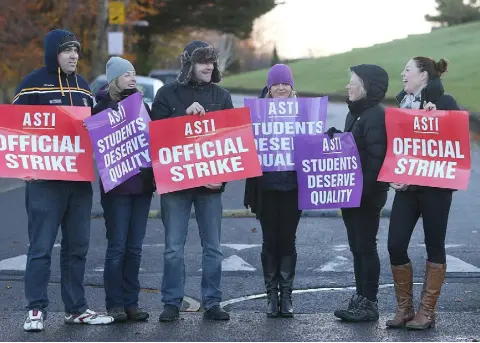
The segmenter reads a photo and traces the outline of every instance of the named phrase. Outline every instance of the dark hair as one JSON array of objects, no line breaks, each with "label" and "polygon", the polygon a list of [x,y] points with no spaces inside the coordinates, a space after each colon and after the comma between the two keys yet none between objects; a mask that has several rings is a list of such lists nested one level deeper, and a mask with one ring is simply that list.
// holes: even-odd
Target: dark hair
[{"label": "dark hair", "polygon": [[415,62],[417,67],[419,68],[422,73],[426,71],[429,77],[429,80],[441,77],[447,70],[448,65],[448,61],[442,58],[437,62],[431,58],[418,56],[413,58]]}]

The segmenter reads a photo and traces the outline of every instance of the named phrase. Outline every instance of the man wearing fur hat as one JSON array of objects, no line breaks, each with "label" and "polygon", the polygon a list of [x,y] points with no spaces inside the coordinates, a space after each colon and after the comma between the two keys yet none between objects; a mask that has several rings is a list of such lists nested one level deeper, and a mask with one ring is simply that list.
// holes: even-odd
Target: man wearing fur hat
[{"label": "man wearing fur hat", "polygon": [[[159,321],[173,321],[179,319],[179,312],[184,296],[185,273],[184,258],[184,246],[186,239],[191,208],[194,204],[203,249],[202,262],[202,280],[201,284],[202,302],[206,318],[218,320],[228,320],[230,315],[220,307],[222,292],[220,288],[222,256],[220,244],[222,209],[221,196],[226,183],[221,184],[210,184],[200,187],[161,195],[161,207],[162,219],[165,229],[164,271],[162,285],[162,301],[164,305],[164,310],[160,316]],[[163,86],[157,93],[152,106],[152,119],[157,120],[186,115],[205,115],[209,112],[234,108],[229,92],[215,84],[221,81],[221,76],[218,67],[218,52],[206,43],[201,41],[193,41],[186,45],[180,58],[182,67],[176,82]]]}]

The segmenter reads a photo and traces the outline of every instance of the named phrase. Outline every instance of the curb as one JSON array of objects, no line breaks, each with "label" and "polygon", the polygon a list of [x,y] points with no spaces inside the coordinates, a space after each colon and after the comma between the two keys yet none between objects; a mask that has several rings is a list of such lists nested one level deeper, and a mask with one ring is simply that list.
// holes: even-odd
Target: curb
[{"label": "curb", "polygon": [[[342,218],[341,210],[303,210],[301,217],[314,218]],[[250,210],[244,209],[228,209],[223,211],[222,218],[255,218],[255,214],[253,214]],[[150,210],[148,218],[151,219],[161,219],[161,210]],[[383,218],[389,218],[391,213],[391,209],[383,208],[380,215]],[[103,212],[99,211],[93,211],[91,217],[93,219],[98,219],[103,218]],[[195,218],[195,212],[190,212],[190,218]]]}]

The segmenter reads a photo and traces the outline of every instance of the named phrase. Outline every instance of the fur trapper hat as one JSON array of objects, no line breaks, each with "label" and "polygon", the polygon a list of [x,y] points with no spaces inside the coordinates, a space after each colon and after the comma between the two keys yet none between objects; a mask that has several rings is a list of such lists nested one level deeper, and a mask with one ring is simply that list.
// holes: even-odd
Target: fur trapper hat
[{"label": "fur trapper hat", "polygon": [[211,81],[213,83],[217,83],[221,81],[221,74],[218,65],[218,59],[219,55],[216,49],[205,42],[197,40],[194,40],[186,45],[182,54],[180,57],[181,65],[181,71],[177,78],[178,82],[184,85],[188,84],[193,79],[193,65],[196,63],[205,63],[212,62],[214,66]]}]

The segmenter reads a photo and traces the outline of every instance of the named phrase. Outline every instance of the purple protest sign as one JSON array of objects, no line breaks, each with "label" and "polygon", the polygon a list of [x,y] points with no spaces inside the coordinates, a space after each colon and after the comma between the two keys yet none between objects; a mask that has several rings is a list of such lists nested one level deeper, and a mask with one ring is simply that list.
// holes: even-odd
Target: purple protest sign
[{"label": "purple protest sign", "polygon": [[118,111],[107,109],[97,114],[86,119],[85,123],[89,132],[93,147],[98,170],[105,191],[106,193],[140,172],[140,167],[146,167],[151,166],[151,159],[149,149],[149,134],[148,130],[149,126],[150,118],[143,103],[142,95],[138,92],[117,103],[118,105]]},{"label": "purple protest sign", "polygon": [[351,133],[335,134],[331,140],[327,135],[307,136],[295,136],[295,145],[296,149],[295,158],[299,196],[299,209],[325,209],[355,207],[360,207],[363,185],[363,177],[361,164],[354,138]]},{"label": "purple protest sign", "polygon": [[287,171],[295,169],[293,136],[316,135],[324,132],[327,113],[328,96],[319,98],[268,98],[256,99],[248,98],[244,99],[244,105],[250,108],[255,141],[262,171]]}]

